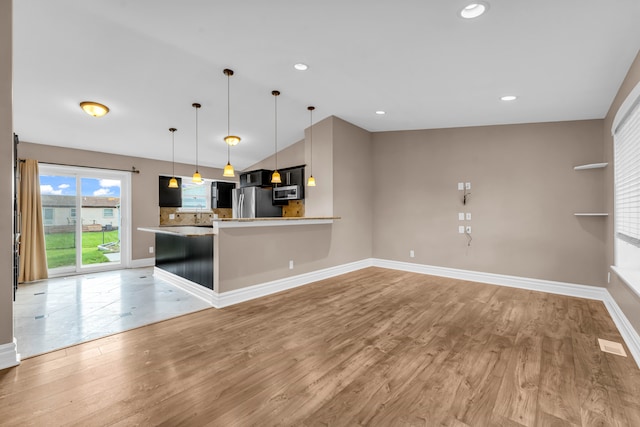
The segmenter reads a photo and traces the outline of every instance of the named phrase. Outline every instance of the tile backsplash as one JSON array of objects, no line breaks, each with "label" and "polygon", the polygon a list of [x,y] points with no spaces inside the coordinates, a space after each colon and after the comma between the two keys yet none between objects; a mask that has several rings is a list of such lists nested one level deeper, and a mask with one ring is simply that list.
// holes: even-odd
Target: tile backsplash
[{"label": "tile backsplash", "polygon": [[[216,214],[218,218],[232,218],[232,209],[214,209],[213,211],[193,212],[178,212],[178,208],[172,208],[160,207],[160,218],[159,223],[161,226],[172,225],[212,225],[212,220]],[[170,215],[174,215],[173,219],[170,219]]]}]

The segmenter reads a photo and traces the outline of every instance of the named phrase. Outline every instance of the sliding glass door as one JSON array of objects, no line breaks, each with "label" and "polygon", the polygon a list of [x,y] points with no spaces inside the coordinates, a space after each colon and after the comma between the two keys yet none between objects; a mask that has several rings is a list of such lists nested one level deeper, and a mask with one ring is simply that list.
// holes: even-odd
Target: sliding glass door
[{"label": "sliding glass door", "polygon": [[51,277],[77,272],[121,268],[126,264],[129,245],[129,231],[127,217],[129,202],[129,187],[130,179],[128,173],[82,168],[75,168],[40,164],[40,179],[47,260],[49,271]]}]

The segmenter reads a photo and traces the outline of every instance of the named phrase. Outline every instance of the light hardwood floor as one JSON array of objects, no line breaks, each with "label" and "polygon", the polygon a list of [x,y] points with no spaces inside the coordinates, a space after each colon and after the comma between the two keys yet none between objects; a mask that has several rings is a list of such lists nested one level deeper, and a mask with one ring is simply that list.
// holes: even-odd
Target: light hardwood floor
[{"label": "light hardwood floor", "polygon": [[601,302],[375,268],[369,268],[221,310],[210,309],[28,359],[18,367],[0,371],[0,425],[214,425],[218,426],[325,425],[579,426],[583,425],[640,426],[640,372],[632,359],[601,353],[596,338],[623,342]]}]

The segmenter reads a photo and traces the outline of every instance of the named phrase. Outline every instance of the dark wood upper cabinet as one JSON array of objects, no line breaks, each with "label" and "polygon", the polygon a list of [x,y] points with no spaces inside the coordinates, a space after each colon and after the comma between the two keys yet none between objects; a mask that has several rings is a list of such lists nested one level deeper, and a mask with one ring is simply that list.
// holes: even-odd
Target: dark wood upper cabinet
[{"label": "dark wood upper cabinet", "polygon": [[212,182],[211,187],[211,209],[225,208],[232,209],[232,190],[236,188],[236,184],[228,182]]},{"label": "dark wood upper cabinet", "polygon": [[172,177],[159,176],[159,207],[182,207],[181,188],[181,178],[176,178],[178,182],[178,188],[169,188],[169,182]]},{"label": "dark wood upper cabinet", "polygon": [[271,182],[270,184],[272,170],[260,169],[258,170],[251,171],[240,174],[240,188],[255,186],[271,186]]}]

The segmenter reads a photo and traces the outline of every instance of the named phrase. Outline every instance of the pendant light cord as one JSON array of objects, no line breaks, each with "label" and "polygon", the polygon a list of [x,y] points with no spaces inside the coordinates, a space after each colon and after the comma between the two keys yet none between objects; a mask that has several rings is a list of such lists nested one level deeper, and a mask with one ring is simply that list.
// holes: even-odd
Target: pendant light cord
[{"label": "pendant light cord", "polygon": [[278,167],[278,161],[277,136],[277,124],[278,120],[277,119],[278,115],[277,110],[277,98],[280,92],[274,91],[276,93],[272,93],[274,94],[275,110],[275,168],[277,171]]},{"label": "pendant light cord", "polygon": [[[227,116],[228,122],[228,129],[227,136],[230,136],[230,77],[232,72],[225,70],[225,74],[227,75],[227,83],[228,89],[227,106],[228,118]],[[230,146],[227,142],[228,154],[228,164],[230,164]]]},{"label": "pendant light cord", "polygon": [[172,176],[175,177],[175,140],[174,138],[176,129],[175,128],[171,128],[170,130],[172,134]]},{"label": "pendant light cord", "polygon": [[198,109],[200,108],[200,104],[193,104],[194,108],[195,107],[196,112],[195,117],[195,124],[196,130],[195,128],[196,150],[196,172],[198,172]]},{"label": "pendant light cord", "polygon": [[313,117],[313,113],[314,107],[310,106],[309,105],[308,109],[310,112],[310,128],[309,126],[310,133],[310,149],[311,155],[310,160],[311,168],[310,175],[313,176],[313,139],[312,135]]}]

